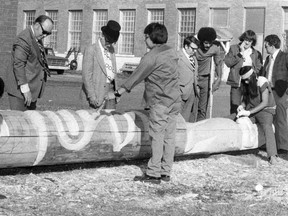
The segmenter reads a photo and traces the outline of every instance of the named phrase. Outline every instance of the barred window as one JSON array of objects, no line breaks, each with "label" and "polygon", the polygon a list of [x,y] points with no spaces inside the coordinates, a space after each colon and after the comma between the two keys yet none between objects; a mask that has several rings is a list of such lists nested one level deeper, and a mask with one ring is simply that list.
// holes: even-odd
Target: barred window
[{"label": "barred window", "polygon": [[30,10],[32,11],[24,11],[24,29],[27,28],[27,27],[32,25],[35,20],[35,16],[36,12],[35,10]]},{"label": "barred window", "polygon": [[164,9],[149,9],[148,12],[148,23],[157,22],[161,24],[164,24]]},{"label": "barred window", "polygon": [[211,8],[211,23],[213,27],[220,28],[228,28],[229,26],[229,9],[227,8]]},{"label": "barred window", "polygon": [[283,8],[284,10],[284,31],[285,33],[283,38],[284,40],[283,46],[284,44],[283,50],[287,52],[288,42],[288,7]]},{"label": "barred window", "polygon": [[68,47],[70,48],[74,48],[79,49],[80,47],[81,38],[82,28],[82,11],[70,11],[69,14],[69,21],[68,40]]},{"label": "barred window", "polygon": [[46,11],[46,15],[50,17],[53,21],[54,23],[52,31],[52,34],[44,39],[44,45],[50,47],[51,47],[55,50],[57,50],[57,37],[58,31],[57,33],[58,19],[58,11],[56,10],[52,10],[50,11]]},{"label": "barred window", "polygon": [[187,8],[183,9],[179,9],[179,23],[178,42],[178,47],[182,47],[181,46],[183,43],[184,38],[194,33],[195,33],[196,12],[196,9],[194,8]]},{"label": "barred window", "polygon": [[120,17],[121,29],[119,41],[118,53],[121,54],[133,54],[134,45],[135,25],[135,21],[136,11],[134,10],[121,10],[120,13]]},{"label": "barred window", "polygon": [[108,11],[106,10],[94,10],[93,19],[93,28],[92,43],[95,43],[101,34],[102,33],[101,28],[103,26],[107,24],[108,18]]}]

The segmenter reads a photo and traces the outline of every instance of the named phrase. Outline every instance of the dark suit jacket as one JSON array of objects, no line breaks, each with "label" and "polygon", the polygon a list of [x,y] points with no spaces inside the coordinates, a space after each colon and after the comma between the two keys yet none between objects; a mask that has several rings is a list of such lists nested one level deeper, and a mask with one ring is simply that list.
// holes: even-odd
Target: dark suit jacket
[{"label": "dark suit jacket", "polygon": [[12,48],[11,57],[11,64],[10,64],[6,74],[6,91],[10,94],[20,98],[24,98],[20,90],[20,85],[28,83],[32,97],[32,101],[36,101],[39,96],[40,98],[44,91],[46,79],[47,78],[43,70],[44,66],[44,63],[41,57],[40,49],[34,36],[30,26],[24,30],[17,36]]},{"label": "dark suit jacket", "polygon": [[[99,106],[102,104],[107,93],[105,89],[109,84],[106,82],[107,78],[107,74],[105,65],[104,60],[101,49],[99,45],[98,39],[95,44],[91,45],[85,49],[83,57],[82,68],[82,75],[83,83],[82,87],[81,98],[95,98],[97,101],[97,105]],[[112,53],[111,56],[112,65],[116,73],[117,71],[116,60],[114,48],[112,47],[110,51]],[[116,77],[115,75],[115,85],[116,83]],[[117,87],[114,85],[115,89]]]},{"label": "dark suit jacket", "polygon": [[[273,85],[276,92],[279,97],[282,97],[286,90],[287,90],[288,74],[288,54],[281,51],[279,51],[279,52],[275,59],[272,74],[272,87]],[[268,69],[267,67],[269,63],[269,56],[267,56],[266,59],[262,76],[264,76],[267,78]]]},{"label": "dark suit jacket", "polygon": [[[235,44],[230,47],[229,51],[225,57],[224,61],[226,65],[226,66],[230,68],[229,74],[227,80],[227,84],[232,86],[235,87],[240,87],[240,82],[241,78],[239,72],[242,66],[244,61],[243,58],[238,56],[240,52],[240,46],[239,44]],[[257,74],[260,74],[262,69],[262,57],[261,53],[252,47],[252,52],[250,56],[252,60],[252,66],[254,70]]]},{"label": "dark suit jacket", "polygon": [[180,82],[181,98],[186,101],[193,91],[193,87],[195,93],[196,91],[198,72],[198,65],[196,57],[194,56],[195,65],[195,69],[194,71],[189,60],[183,52],[183,49],[182,49],[178,51],[178,56],[179,58],[178,63],[178,67]]}]

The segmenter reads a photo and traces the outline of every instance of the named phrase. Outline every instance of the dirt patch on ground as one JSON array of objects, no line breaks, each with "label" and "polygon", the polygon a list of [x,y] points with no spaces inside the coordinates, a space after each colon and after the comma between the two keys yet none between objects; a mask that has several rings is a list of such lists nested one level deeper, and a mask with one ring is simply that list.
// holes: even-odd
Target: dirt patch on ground
[{"label": "dirt patch on ground", "polygon": [[[238,155],[220,154],[197,158],[188,156],[176,159],[174,164],[171,182],[158,185],[136,182],[132,181],[135,175],[141,175],[148,161],[104,162],[28,168],[0,169],[0,215],[70,215],[119,215],[158,215],[237,215],[287,215],[288,209],[288,180],[287,176],[288,168],[288,155],[282,154],[279,164],[271,166],[266,160],[266,153],[262,151]],[[254,190],[257,184],[261,184],[264,188],[259,191]]]}]

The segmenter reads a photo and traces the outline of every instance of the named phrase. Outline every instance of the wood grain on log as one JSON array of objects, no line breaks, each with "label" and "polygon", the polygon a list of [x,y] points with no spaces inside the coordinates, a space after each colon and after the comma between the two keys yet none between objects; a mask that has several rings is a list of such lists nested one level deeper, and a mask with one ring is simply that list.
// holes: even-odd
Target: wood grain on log
[{"label": "wood grain on log", "polygon": [[[66,110],[60,110],[56,112],[48,111],[27,111],[23,112],[15,111],[0,111],[0,168],[10,167],[46,165],[72,163],[94,161],[100,161],[123,160],[141,158],[148,158],[151,154],[150,141],[148,133],[148,117],[146,111],[134,111],[123,113],[108,113],[104,111],[98,112],[91,110],[80,110],[76,111]],[[256,148],[264,143],[258,143],[258,130],[256,125],[247,118],[240,119],[238,123],[226,118],[217,118],[209,119],[195,123],[186,123],[180,114],[177,121],[176,146],[175,152],[177,156],[181,155],[211,153],[251,149]]]}]

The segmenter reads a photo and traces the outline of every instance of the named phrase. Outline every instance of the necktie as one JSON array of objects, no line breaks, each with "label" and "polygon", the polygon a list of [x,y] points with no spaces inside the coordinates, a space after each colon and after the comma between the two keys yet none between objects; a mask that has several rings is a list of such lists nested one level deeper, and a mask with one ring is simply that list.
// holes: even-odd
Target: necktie
[{"label": "necktie", "polygon": [[41,55],[41,59],[44,65],[43,69],[45,74],[45,75],[50,77],[51,76],[47,61],[45,55],[45,49],[41,42],[39,40],[37,41],[40,51]]},{"label": "necktie", "polygon": [[193,57],[194,56],[189,56],[189,60],[191,65],[193,69],[194,71],[195,69],[195,61]]},{"label": "necktie", "polygon": [[267,71],[267,77],[266,77],[271,84],[272,84],[272,74],[274,62],[273,56],[271,54],[269,57],[269,61],[266,69]]}]

